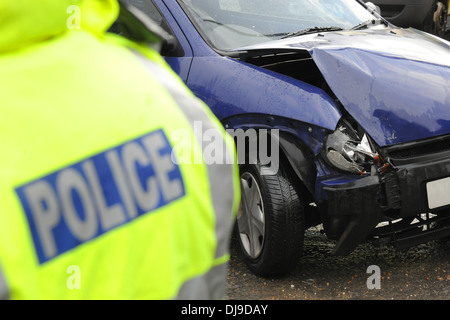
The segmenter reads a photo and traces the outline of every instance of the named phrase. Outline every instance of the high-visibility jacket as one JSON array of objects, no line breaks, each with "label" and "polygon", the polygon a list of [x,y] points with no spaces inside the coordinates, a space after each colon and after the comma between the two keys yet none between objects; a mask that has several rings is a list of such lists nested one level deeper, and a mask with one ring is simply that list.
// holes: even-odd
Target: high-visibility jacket
[{"label": "high-visibility jacket", "polygon": [[[0,297],[15,299],[218,299],[224,296],[229,235],[239,200],[238,169],[229,160],[209,165],[207,161],[178,161],[190,153],[192,159],[202,159],[202,132],[215,129],[229,154],[234,157],[233,143],[207,107],[190,93],[157,53],[143,46],[104,32],[119,14],[116,0],[46,0],[1,0],[0,8]],[[79,6],[81,17],[80,28],[67,28],[68,7]]]}]

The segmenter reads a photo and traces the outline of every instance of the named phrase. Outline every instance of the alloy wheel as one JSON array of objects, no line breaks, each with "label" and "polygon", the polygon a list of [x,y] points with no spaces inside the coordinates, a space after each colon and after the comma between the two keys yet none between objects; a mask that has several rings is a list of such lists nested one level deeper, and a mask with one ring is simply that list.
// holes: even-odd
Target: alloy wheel
[{"label": "alloy wheel", "polygon": [[244,172],[241,176],[241,184],[242,200],[237,219],[240,239],[246,254],[253,258],[257,258],[261,253],[263,248],[265,235],[265,222],[263,200],[259,186],[254,176],[248,172]]}]

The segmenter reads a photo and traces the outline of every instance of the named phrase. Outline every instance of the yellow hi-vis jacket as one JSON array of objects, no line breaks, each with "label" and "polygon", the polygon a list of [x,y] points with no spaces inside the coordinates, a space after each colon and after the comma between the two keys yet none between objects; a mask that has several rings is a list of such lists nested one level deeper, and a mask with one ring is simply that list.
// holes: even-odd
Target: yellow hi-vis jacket
[{"label": "yellow hi-vis jacket", "polygon": [[[201,133],[194,134],[194,122],[202,123],[202,130],[216,130],[228,152],[234,157],[233,142],[207,107],[190,93],[157,53],[145,47],[105,32],[119,14],[117,0],[0,0],[0,297],[14,299],[216,299],[224,297],[229,235],[239,199],[238,167],[227,160],[213,165],[176,160],[178,155],[192,154],[192,159],[202,159]],[[68,29],[67,24],[74,7],[81,13],[80,28]]]}]

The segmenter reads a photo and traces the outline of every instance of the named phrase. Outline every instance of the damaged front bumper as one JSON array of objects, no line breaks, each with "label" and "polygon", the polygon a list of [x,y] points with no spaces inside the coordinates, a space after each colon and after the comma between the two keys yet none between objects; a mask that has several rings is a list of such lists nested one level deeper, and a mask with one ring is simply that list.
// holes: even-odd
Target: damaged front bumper
[{"label": "damaged front bumper", "polygon": [[[331,254],[337,255],[345,255],[351,253],[360,243],[373,237],[384,243],[392,243],[402,247],[407,247],[450,235],[450,209],[450,184],[446,178],[450,177],[450,152],[444,152],[438,156],[428,157],[419,162],[401,161],[401,165],[393,167],[386,172],[361,178],[348,183],[323,187],[327,195],[325,228],[338,242]],[[437,223],[427,221],[417,224],[412,224],[413,220],[423,214],[432,213],[437,213],[438,218],[433,218]],[[440,197],[444,197],[436,208],[436,197],[434,193],[441,185]],[[387,226],[378,230],[377,226],[383,221],[387,221]],[[398,224],[390,223],[395,220],[401,220],[404,222]]]}]

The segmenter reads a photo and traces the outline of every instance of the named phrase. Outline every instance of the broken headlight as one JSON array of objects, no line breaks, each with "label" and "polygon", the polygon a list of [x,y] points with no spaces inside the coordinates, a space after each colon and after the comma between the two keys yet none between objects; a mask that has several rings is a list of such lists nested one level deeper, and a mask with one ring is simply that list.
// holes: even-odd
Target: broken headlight
[{"label": "broken headlight", "polygon": [[374,149],[370,139],[366,133],[359,133],[355,130],[346,122],[341,122],[338,126],[336,130],[325,138],[323,150],[322,149],[323,156],[328,163],[340,170],[354,174],[364,175],[369,173],[373,164],[379,164],[379,155]]}]

